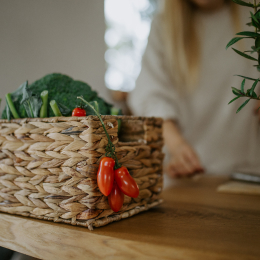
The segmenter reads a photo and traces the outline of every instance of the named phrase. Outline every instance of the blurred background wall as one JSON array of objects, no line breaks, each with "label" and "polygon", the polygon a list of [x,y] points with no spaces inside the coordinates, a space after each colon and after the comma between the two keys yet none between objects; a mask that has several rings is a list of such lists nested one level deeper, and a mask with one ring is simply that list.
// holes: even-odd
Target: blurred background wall
[{"label": "blurred background wall", "polygon": [[132,90],[135,86],[135,81],[141,69],[141,58],[146,46],[152,19],[162,0],[60,0],[0,0],[0,98],[2,98],[1,111],[5,104],[5,94],[18,88],[26,79],[31,83],[49,73],[59,72],[88,83],[99,92],[100,96],[119,107],[123,108],[123,113],[129,113],[126,104],[127,92]]},{"label": "blurred background wall", "polygon": [[[5,94],[13,91],[19,87],[21,83],[27,80],[31,83],[35,80],[49,73],[56,72],[67,74],[72,77],[89,83],[93,88],[99,91],[102,96],[109,100],[109,91],[105,88],[104,77],[106,66],[104,59],[106,47],[104,40],[105,29],[106,29],[104,18],[104,2],[101,0],[12,0],[0,0],[0,96],[3,100]],[[1,108],[3,109],[3,101]]]}]

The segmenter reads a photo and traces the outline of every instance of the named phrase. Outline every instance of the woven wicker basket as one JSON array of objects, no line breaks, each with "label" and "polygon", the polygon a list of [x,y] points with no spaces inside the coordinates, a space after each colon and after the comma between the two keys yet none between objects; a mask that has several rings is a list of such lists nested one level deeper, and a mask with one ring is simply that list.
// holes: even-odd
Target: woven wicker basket
[{"label": "woven wicker basket", "polygon": [[[115,213],[111,210],[106,197],[102,195],[97,186],[96,175],[100,159],[104,156],[107,139],[98,117],[94,116],[86,117],[62,117],[35,119],[0,120],[0,211],[14,214],[87,227],[91,230],[95,227],[103,226],[111,222],[126,218],[157,205],[161,202],[159,195],[162,189],[162,162],[164,156],[162,152],[162,120],[158,118],[151,118],[120,116],[102,116],[109,135],[116,148],[116,152],[120,163],[127,167],[139,186],[140,192],[139,197],[135,199],[125,196],[124,204],[120,212]],[[120,136],[118,137],[118,118],[122,121]]]}]

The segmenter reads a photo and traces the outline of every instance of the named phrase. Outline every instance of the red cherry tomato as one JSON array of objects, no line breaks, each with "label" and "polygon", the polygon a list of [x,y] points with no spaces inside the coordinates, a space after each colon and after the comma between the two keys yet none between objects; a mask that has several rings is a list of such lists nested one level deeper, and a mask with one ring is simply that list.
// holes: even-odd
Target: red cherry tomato
[{"label": "red cherry tomato", "polygon": [[72,113],[72,116],[81,117],[86,116],[86,111],[82,108],[78,107],[74,109]]},{"label": "red cherry tomato", "polygon": [[111,192],[108,197],[108,201],[111,208],[114,212],[118,212],[121,208],[124,202],[124,195],[122,191],[119,188],[116,182],[115,181]]},{"label": "red cherry tomato", "polygon": [[139,193],[139,189],[137,184],[135,181],[131,176],[128,171],[126,167],[122,166],[122,167],[116,170],[115,171],[115,179],[119,187],[124,194],[130,197],[134,198],[138,197]]},{"label": "red cherry tomato", "polygon": [[109,157],[105,157],[100,160],[99,168],[97,174],[97,183],[100,190],[105,196],[108,196],[110,193],[113,187],[114,179],[114,169],[115,163],[114,159],[113,159]]}]

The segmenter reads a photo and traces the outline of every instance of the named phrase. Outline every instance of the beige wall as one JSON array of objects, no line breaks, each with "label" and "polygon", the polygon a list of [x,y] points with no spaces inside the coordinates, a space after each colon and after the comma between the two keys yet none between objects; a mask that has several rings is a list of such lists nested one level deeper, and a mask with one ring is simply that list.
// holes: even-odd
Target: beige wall
[{"label": "beige wall", "polygon": [[104,4],[102,0],[0,0],[0,97],[3,98],[6,93],[14,90],[24,81],[29,80],[29,83],[49,73],[56,72],[66,73],[76,79],[82,80],[89,83],[94,88],[101,92],[102,96],[105,96],[107,92],[104,85],[105,64],[104,59],[105,46],[104,39],[105,26],[104,19]]}]

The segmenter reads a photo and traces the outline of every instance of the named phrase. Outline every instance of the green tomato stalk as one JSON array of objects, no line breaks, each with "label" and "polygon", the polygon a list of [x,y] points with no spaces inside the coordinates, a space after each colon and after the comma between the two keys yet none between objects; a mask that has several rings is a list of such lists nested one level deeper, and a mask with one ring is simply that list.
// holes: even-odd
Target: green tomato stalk
[{"label": "green tomato stalk", "polygon": [[6,101],[14,118],[16,119],[20,118],[19,114],[17,113],[19,112],[17,112],[12,100],[11,95],[9,92],[7,95],[6,93]]},{"label": "green tomato stalk", "polygon": [[94,107],[98,114],[100,114],[100,112],[99,105],[97,101],[93,101],[92,103],[94,104]]},{"label": "green tomato stalk", "polygon": [[49,91],[45,90],[43,92],[42,90],[41,96],[40,94],[43,103],[42,104],[40,111],[40,117],[43,118],[47,117],[48,100],[48,92]]},{"label": "green tomato stalk", "polygon": [[55,116],[57,117],[62,116],[61,112],[60,111],[56,101],[55,100],[51,100],[50,103],[50,105]]},{"label": "green tomato stalk", "polygon": [[115,152],[115,147],[111,140],[109,135],[107,131],[104,123],[99,112],[87,101],[82,97],[76,97],[81,100],[89,106],[94,112],[98,117],[101,123],[107,137],[108,141],[108,145],[106,147],[106,156],[108,156],[114,159],[115,161],[115,169],[117,169],[121,167],[121,164],[119,162]]}]

